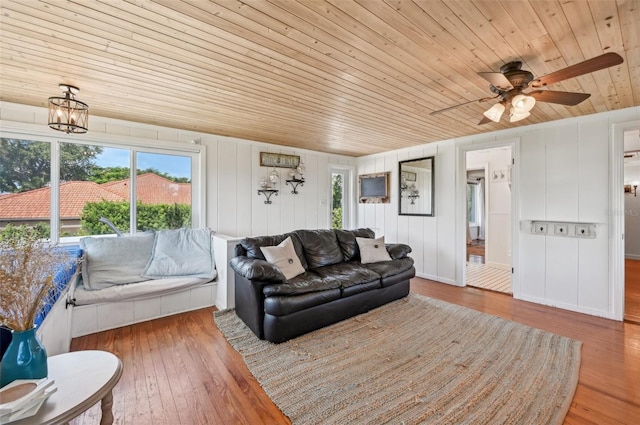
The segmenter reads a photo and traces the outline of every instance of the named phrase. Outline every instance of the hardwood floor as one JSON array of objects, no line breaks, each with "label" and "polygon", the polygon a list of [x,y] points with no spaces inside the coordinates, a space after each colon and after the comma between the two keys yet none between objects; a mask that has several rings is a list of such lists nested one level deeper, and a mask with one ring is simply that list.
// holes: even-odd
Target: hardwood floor
[{"label": "hardwood floor", "polygon": [[471,262],[482,263],[484,264],[485,260],[485,240],[473,240],[467,247],[466,251],[467,257],[467,262]]},{"label": "hardwood floor", "polygon": [[640,324],[640,260],[635,260],[625,259],[625,320],[634,322]]},{"label": "hardwood floor", "polygon": [[[124,362],[124,374],[114,390],[114,412],[117,424],[286,424],[290,422],[269,399],[247,370],[239,355],[228,344],[214,324],[211,308],[187,313],[74,339],[71,350],[100,349],[115,352]],[[412,280],[412,292],[454,303],[579,340],[583,342],[579,384],[569,412],[564,423],[568,425],[605,425],[636,424],[640,414],[640,325],[603,319],[516,300],[507,295],[471,288],[461,288],[417,278]],[[99,407],[95,406],[71,423],[75,425],[99,423]]]}]

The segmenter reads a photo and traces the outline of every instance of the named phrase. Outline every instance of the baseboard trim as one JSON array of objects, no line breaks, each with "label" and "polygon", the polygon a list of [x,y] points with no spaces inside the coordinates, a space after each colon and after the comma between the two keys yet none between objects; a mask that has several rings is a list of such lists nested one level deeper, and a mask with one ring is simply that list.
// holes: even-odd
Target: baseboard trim
[{"label": "baseboard trim", "polygon": [[636,260],[640,260],[640,255],[632,254],[625,254],[625,259]]}]

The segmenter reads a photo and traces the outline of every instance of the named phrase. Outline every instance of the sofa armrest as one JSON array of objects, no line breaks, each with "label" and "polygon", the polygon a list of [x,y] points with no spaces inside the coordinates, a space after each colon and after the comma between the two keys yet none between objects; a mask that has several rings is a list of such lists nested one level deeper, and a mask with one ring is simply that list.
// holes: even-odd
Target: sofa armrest
[{"label": "sofa armrest", "polygon": [[396,259],[405,258],[412,251],[411,247],[405,244],[385,244],[385,247],[392,259]]},{"label": "sofa armrest", "polygon": [[230,261],[230,265],[235,272],[249,280],[256,280],[272,282],[284,282],[286,279],[280,270],[275,266],[263,260],[255,259],[244,256],[237,256]]}]

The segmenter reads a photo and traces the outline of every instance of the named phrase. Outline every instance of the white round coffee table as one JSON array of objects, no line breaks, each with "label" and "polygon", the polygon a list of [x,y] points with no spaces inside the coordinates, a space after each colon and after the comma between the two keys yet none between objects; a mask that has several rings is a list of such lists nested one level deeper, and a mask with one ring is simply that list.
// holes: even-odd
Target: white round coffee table
[{"label": "white round coffee table", "polygon": [[102,413],[100,425],[111,425],[113,421],[112,405],[113,401],[112,390],[119,380],[122,374],[122,364],[119,358],[111,353],[103,351],[77,351],[53,356],[48,358],[48,377],[54,380],[58,390],[46,400],[36,415],[11,423],[11,425],[38,425],[65,424],[100,401]]}]

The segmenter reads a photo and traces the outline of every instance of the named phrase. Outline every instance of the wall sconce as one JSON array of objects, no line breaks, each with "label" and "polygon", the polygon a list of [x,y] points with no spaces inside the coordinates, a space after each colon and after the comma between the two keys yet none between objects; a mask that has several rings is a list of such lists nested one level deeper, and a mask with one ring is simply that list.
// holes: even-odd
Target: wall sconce
[{"label": "wall sconce", "polygon": [[624,193],[629,193],[634,195],[634,197],[637,197],[637,190],[638,184],[632,184],[634,185],[629,184],[624,186]]},{"label": "wall sconce", "polygon": [[261,188],[257,190],[257,196],[264,195],[266,199],[264,202],[266,204],[272,204],[271,197],[274,195],[278,196],[279,189],[274,189],[275,185],[279,180],[279,176],[275,168],[269,175],[268,177],[263,177],[259,183],[259,187]]},{"label": "wall sconce", "polygon": [[291,185],[293,189],[291,193],[295,195],[299,193],[297,189],[299,186],[303,186],[305,181],[303,174],[305,170],[304,164],[300,163],[296,169],[291,169],[289,172],[289,179],[286,180],[285,183]]},{"label": "wall sconce", "polygon": [[59,88],[63,91],[64,97],[50,97],[48,100],[49,113],[48,126],[53,129],[67,133],[86,133],[88,130],[88,104],[75,99],[80,90],[74,86],[64,84],[60,84]]}]

